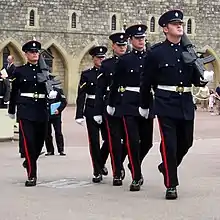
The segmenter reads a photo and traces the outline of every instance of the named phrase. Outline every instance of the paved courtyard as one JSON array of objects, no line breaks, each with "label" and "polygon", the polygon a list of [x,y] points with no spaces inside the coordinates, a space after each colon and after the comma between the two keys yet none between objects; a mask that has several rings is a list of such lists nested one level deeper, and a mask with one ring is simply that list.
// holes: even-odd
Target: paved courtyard
[{"label": "paved courtyard", "polygon": [[197,111],[195,130],[195,139],[194,144],[179,170],[180,177],[179,198],[175,201],[168,201],[164,200],[164,189],[162,176],[157,172],[157,166],[160,161],[159,148],[159,136],[157,124],[155,124],[154,146],[145,160],[143,167],[143,173],[145,178],[145,182],[140,192],[128,192],[131,179],[129,172],[126,167],[126,176],[122,187],[113,187],[109,159],[107,166],[110,172],[108,176],[104,178],[103,183],[95,185],[91,183],[91,177],[92,171],[87,142],[86,128],[75,123],[74,120],[75,109],[69,106],[65,111],[63,117],[63,129],[65,137],[66,157],[53,156],[49,157],[41,156],[39,160],[39,168],[38,187],[25,188],[24,183],[26,176],[25,170],[21,167],[22,160],[18,154],[18,142],[0,142],[0,220],[98,220],[168,220],[220,220],[220,116],[212,116],[207,112]]}]

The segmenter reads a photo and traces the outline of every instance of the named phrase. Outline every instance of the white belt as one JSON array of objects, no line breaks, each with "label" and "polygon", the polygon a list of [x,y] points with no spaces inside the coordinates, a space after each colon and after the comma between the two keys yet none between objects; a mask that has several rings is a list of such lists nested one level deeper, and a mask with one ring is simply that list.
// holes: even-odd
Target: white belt
[{"label": "white belt", "polygon": [[20,96],[34,98],[45,98],[45,94],[29,93],[21,93]]},{"label": "white belt", "polygon": [[125,87],[126,92],[127,91],[138,92],[139,94],[140,91],[140,87]]},{"label": "white belt", "polygon": [[191,92],[192,88],[192,87],[175,86],[160,85],[158,85],[157,88],[163,90],[176,92],[183,93],[187,92]]},{"label": "white belt", "polygon": [[95,95],[87,95],[87,98],[91,99],[95,99]]},{"label": "white belt", "polygon": [[0,98],[3,98],[5,96],[0,96]]}]

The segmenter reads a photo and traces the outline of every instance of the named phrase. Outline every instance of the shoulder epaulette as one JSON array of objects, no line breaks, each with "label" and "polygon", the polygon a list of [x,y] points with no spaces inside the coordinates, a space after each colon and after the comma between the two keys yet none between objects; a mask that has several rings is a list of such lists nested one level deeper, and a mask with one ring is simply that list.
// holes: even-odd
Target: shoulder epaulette
[{"label": "shoulder epaulette", "polygon": [[150,47],[151,50],[156,48],[161,45],[162,45],[163,42],[162,41],[160,42],[155,44]]}]

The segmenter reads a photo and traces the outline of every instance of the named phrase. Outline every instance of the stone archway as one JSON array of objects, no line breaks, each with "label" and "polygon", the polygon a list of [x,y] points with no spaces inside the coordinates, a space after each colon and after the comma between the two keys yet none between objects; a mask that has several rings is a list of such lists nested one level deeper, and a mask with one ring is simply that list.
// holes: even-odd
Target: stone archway
[{"label": "stone archway", "polygon": [[15,40],[11,38],[9,38],[4,41],[0,43],[0,67],[4,66],[3,65],[3,53],[4,49],[7,49],[9,52],[9,54],[14,56],[15,60],[15,65],[21,65],[26,62],[24,61],[26,60],[24,55],[21,49],[21,45]]},{"label": "stone archway", "polygon": [[62,85],[65,95],[67,95],[68,91],[68,74],[69,76],[68,69],[68,64],[66,51],[54,40],[51,40],[42,47],[43,49],[47,50],[49,49],[54,57],[52,67],[52,72],[53,74],[58,76],[62,83]]}]

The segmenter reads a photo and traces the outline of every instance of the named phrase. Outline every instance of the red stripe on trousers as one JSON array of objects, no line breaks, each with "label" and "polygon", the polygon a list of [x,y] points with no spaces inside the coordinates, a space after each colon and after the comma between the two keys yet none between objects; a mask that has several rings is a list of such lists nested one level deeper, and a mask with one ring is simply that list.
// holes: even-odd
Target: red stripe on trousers
[{"label": "red stripe on trousers", "polygon": [[165,141],[161,125],[159,119],[158,120],[159,126],[161,137],[161,146],[162,150],[163,164],[165,169],[166,183],[166,187],[169,187],[170,185],[169,176],[168,165],[167,161],[166,148]]},{"label": "red stripe on trousers", "polygon": [[132,178],[133,180],[134,178],[134,173],[135,175],[134,168],[134,167],[131,153],[129,139],[127,127],[126,122],[124,117],[123,116],[123,121],[125,133],[126,139],[126,144],[128,152],[128,156],[131,164]]},{"label": "red stripe on trousers", "polygon": [[106,123],[106,127],[108,136],[109,149],[110,155],[112,159],[112,163],[113,175],[114,176],[116,171],[115,166],[114,154],[113,153],[112,141],[111,137],[109,124],[107,118],[105,118]]},{"label": "red stripe on trousers", "polygon": [[22,121],[20,119],[19,121],[20,127],[23,138],[24,148],[26,156],[28,168],[29,168],[28,171],[29,169],[28,173],[28,177],[30,177],[31,171],[31,167],[32,169],[30,159],[28,151],[27,143],[24,132],[23,127]]}]

